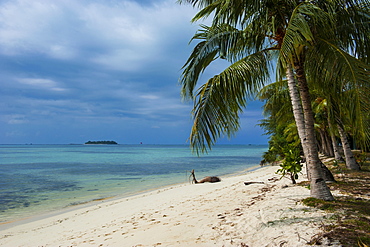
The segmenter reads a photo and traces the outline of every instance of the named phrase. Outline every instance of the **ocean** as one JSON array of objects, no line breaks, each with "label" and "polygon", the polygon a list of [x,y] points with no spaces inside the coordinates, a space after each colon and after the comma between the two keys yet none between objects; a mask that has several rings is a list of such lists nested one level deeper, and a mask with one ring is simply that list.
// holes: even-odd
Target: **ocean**
[{"label": "ocean", "polygon": [[216,176],[223,177],[231,174],[242,173],[251,168],[259,165],[262,155],[267,149],[268,145],[216,145],[209,153],[198,157],[192,153],[188,145],[0,145],[0,223],[11,221],[53,211],[112,197],[124,197],[170,185],[189,182],[189,171],[194,169],[196,177],[200,179],[205,176]]}]

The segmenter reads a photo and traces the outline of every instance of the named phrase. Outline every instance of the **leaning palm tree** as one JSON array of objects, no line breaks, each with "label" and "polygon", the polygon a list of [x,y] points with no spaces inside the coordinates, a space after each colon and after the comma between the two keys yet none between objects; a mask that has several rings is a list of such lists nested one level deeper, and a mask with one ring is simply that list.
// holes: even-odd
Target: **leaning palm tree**
[{"label": "leaning palm tree", "polygon": [[[310,85],[320,91],[323,97],[328,100],[331,107],[328,108],[328,113],[331,120],[329,124],[336,123],[334,116],[340,115],[340,119],[347,118],[348,122],[358,139],[364,147],[369,146],[369,128],[366,124],[366,117],[368,116],[369,106],[368,96],[370,92],[369,76],[370,48],[370,1],[351,1],[337,0],[335,1],[317,1],[317,6],[324,11],[333,24],[323,29],[315,30],[315,44],[310,46],[306,54],[306,62],[305,69]],[[321,23],[323,18],[316,21]]]},{"label": "leaning palm tree", "polygon": [[[327,123],[332,128],[329,130],[333,136],[335,132],[338,132],[341,141],[347,168],[353,170],[359,170],[360,168],[350,147],[348,137],[348,133],[352,133],[351,135],[356,142],[360,143],[362,147],[369,147],[369,140],[370,126],[368,121],[370,101],[369,97],[364,95],[370,95],[369,87],[360,87],[351,90],[357,90],[360,92],[355,94],[347,92],[343,89],[321,92],[326,98],[320,98],[320,103],[317,107],[325,114]],[[363,92],[368,92],[365,94],[361,93]],[[345,131],[346,128],[350,131]],[[352,126],[351,129],[347,127]]]},{"label": "leaning palm tree", "polygon": [[[345,14],[344,8],[348,6],[338,4],[340,1],[321,1],[319,2],[303,2],[298,5],[295,13],[289,21],[281,48],[281,56],[280,69],[286,69],[288,75],[292,75],[292,70],[289,64],[285,67],[286,60],[290,60],[296,76],[303,109],[303,117],[300,115],[296,115],[297,111],[294,111],[297,124],[300,136],[305,153],[309,163],[309,175],[311,178],[311,186],[322,179],[320,171],[317,167],[320,162],[315,141],[314,121],[307,78],[307,74],[313,78],[312,83],[321,83],[326,80],[324,73],[340,74],[336,76],[332,76],[331,84],[341,84],[349,78],[353,84],[364,84],[369,76],[366,69],[367,65],[354,56],[362,57],[366,56],[364,51],[355,51],[352,55],[341,46],[349,40],[357,37],[349,30],[349,36],[337,35],[338,30],[336,29],[337,19]],[[363,10],[358,6],[358,11],[349,10],[347,15],[355,15],[360,16],[365,12],[369,12],[368,7]],[[319,197],[331,198],[324,190],[316,186],[317,192],[311,191],[311,194],[322,193]],[[290,89],[296,86],[292,76],[288,76],[288,82]],[[352,7],[356,4],[349,1],[342,1]],[[364,26],[369,29],[368,24],[356,23],[353,25]],[[357,41],[361,44],[364,41],[362,37]],[[292,102],[294,105],[294,98],[292,94]],[[369,21],[368,15],[364,20]],[[365,44],[365,50],[369,51]],[[346,42],[341,42],[343,38]],[[311,72],[316,70],[316,74]],[[352,25],[354,23],[346,23]],[[326,73],[319,72],[320,70]]]},{"label": "leaning palm tree", "polygon": [[[272,69],[271,62],[273,58],[278,58],[277,70],[279,80],[286,75],[290,86],[293,110],[302,144],[308,163],[311,180],[311,196],[327,200],[334,200],[324,181],[318,157],[313,126],[313,117],[305,71],[308,56],[312,55],[313,48],[316,44],[320,28],[327,26],[332,27],[335,23],[335,14],[327,13],[313,2],[289,1],[243,1],[239,0],[231,1],[220,1],[188,0],[188,2],[201,9],[193,20],[197,20],[213,14],[213,26],[205,27],[194,36],[192,40],[200,40],[185,65],[181,80],[183,86],[182,95],[195,100],[194,111],[194,123],[190,138],[191,146],[198,152],[207,151],[222,134],[233,135],[239,128],[239,116],[246,104],[247,99],[253,96],[267,80]],[[232,64],[219,74],[210,79],[193,94],[200,74],[217,58],[228,59]],[[320,65],[325,65],[328,61],[321,61]]]}]

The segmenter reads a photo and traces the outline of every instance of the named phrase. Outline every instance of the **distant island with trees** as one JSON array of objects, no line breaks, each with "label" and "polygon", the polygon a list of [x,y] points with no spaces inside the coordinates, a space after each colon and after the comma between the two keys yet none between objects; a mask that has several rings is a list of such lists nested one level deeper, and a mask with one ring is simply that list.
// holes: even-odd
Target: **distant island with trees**
[{"label": "distant island with trees", "polygon": [[119,144],[117,142],[113,141],[87,141],[89,142],[85,142],[85,144],[101,144],[112,145],[112,144],[114,145]]}]

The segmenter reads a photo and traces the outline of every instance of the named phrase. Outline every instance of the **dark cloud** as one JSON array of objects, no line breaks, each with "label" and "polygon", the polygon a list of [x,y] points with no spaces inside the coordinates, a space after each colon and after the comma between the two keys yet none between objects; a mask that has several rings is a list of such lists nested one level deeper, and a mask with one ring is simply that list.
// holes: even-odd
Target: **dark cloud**
[{"label": "dark cloud", "polygon": [[[189,21],[196,12],[189,6],[176,4],[176,1],[141,1],[63,0],[57,1],[27,0],[1,1],[0,9],[0,143],[79,143],[92,139],[113,139],[121,143],[137,143],[141,141],[148,143],[184,143],[188,137],[191,125],[191,104],[182,102],[178,80],[181,68],[191,50],[188,42],[198,27]],[[255,123],[261,109],[257,109],[256,113],[251,115]]]}]

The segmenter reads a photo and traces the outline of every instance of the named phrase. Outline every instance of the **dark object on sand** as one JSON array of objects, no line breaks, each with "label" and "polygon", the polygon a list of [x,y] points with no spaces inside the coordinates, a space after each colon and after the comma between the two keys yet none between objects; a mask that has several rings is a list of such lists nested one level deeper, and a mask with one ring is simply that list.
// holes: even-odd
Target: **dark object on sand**
[{"label": "dark object on sand", "polygon": [[193,169],[189,177],[189,180],[191,176],[192,178],[192,182],[196,184],[199,183],[211,182],[210,183],[220,182],[221,180],[220,178],[213,176],[209,176],[205,177],[199,181],[196,180],[195,175],[194,169]]},{"label": "dark object on sand", "polygon": [[245,185],[256,184],[256,183],[259,184],[264,184],[264,182],[244,182]]}]

